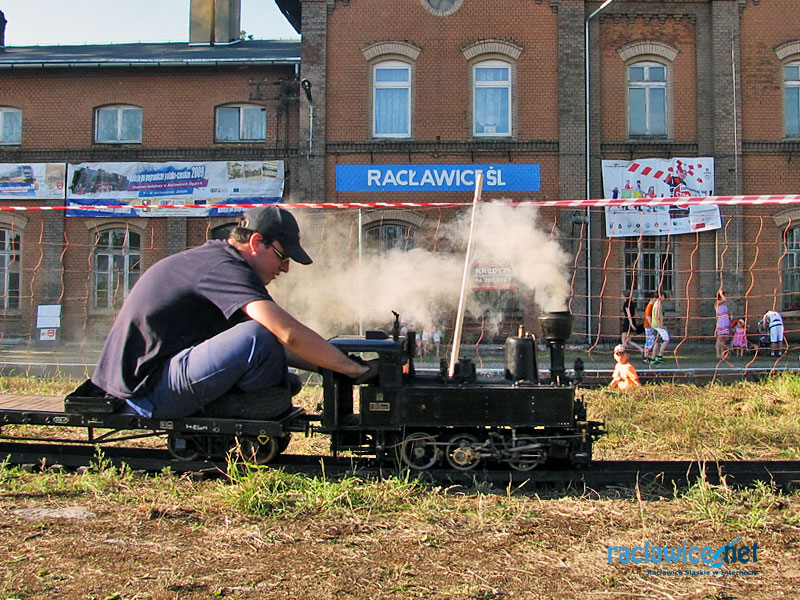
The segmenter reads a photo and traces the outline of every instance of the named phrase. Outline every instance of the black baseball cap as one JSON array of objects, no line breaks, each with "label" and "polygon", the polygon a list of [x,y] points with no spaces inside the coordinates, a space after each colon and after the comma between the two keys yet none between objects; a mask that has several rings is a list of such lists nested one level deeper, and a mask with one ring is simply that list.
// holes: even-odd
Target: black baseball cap
[{"label": "black baseball cap", "polygon": [[306,265],[311,264],[312,260],[300,244],[300,234],[298,225],[293,215],[288,211],[277,206],[272,205],[249,209],[243,213],[238,222],[238,226],[260,233],[265,241],[280,241],[283,252],[296,262]]}]

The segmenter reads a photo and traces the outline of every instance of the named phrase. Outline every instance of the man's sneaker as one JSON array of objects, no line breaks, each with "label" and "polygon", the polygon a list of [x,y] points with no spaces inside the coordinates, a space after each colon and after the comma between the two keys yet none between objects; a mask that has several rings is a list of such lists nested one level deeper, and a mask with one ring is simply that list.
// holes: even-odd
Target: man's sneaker
[{"label": "man's sneaker", "polygon": [[653,362],[657,363],[661,363],[664,360],[662,356],[658,356],[653,359]]},{"label": "man's sneaker", "polygon": [[651,362],[651,360],[647,357],[643,357],[642,360],[643,363],[646,364],[650,364]]}]

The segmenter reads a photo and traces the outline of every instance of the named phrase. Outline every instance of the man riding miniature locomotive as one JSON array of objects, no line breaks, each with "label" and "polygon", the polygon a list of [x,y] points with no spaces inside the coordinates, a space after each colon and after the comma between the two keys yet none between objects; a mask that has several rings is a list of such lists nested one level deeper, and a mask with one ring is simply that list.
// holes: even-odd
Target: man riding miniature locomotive
[{"label": "man riding miniature locomotive", "polygon": [[[109,395],[125,400],[134,412],[148,418],[180,418],[199,412],[212,403],[215,407],[227,403],[246,406],[257,402],[267,388],[292,386],[286,365],[311,370],[326,368],[353,378],[359,384],[374,377],[374,368],[355,361],[278,306],[267,291],[268,284],[282,273],[288,273],[291,259],[305,266],[313,261],[301,246],[298,223],[289,212],[275,205],[246,210],[226,241],[216,240],[162,259],[143,273],[124,303],[108,335],[91,382]],[[261,418],[271,418],[292,407],[287,395],[282,395],[278,405],[269,406]]]}]

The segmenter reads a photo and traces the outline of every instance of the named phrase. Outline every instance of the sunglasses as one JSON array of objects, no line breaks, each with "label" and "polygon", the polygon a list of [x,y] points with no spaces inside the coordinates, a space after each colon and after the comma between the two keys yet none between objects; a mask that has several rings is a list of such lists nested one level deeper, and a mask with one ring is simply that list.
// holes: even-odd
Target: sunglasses
[{"label": "sunglasses", "polygon": [[288,262],[291,258],[289,256],[274,246],[272,242],[268,243],[261,241],[265,246],[271,248],[275,254],[281,262]]}]

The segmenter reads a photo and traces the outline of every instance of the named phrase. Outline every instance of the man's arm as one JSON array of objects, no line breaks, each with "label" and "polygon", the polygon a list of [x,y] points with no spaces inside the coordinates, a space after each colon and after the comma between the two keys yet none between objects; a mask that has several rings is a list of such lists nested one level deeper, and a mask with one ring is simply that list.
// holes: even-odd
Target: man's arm
[{"label": "man's arm", "polygon": [[258,300],[248,303],[243,309],[246,314],[273,333],[285,347],[290,364],[305,369],[314,370],[316,366],[327,368],[354,378],[364,374],[369,368],[352,360],[337,348],[325,340],[318,334],[300,322],[272,301]]}]

